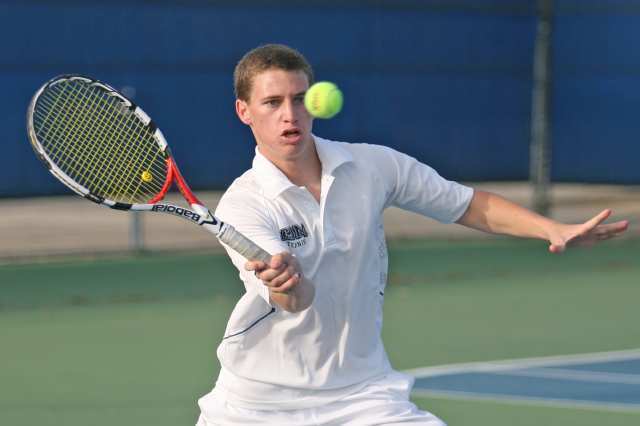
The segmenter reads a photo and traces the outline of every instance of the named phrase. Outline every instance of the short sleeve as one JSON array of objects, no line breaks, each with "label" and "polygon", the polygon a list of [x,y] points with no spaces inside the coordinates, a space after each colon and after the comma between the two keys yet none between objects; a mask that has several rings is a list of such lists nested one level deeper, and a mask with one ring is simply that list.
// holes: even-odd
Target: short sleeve
[{"label": "short sleeve", "polygon": [[384,177],[387,190],[387,206],[394,206],[432,218],[443,223],[452,223],[458,220],[466,211],[473,196],[473,188],[443,178],[432,168],[407,155],[386,147],[378,147],[379,152],[375,156],[377,161],[376,168]]},{"label": "short sleeve", "polygon": [[[279,240],[277,228],[269,216],[264,205],[265,201],[258,195],[252,194],[244,194],[238,191],[227,191],[219,202],[214,215],[224,222],[231,224],[234,228],[271,254],[288,251],[286,246]],[[250,271],[246,271],[244,266],[247,261],[245,257],[223,243],[223,245],[235,267],[239,270],[239,278],[243,281],[247,292],[256,292],[268,303],[270,303],[269,288]]]}]

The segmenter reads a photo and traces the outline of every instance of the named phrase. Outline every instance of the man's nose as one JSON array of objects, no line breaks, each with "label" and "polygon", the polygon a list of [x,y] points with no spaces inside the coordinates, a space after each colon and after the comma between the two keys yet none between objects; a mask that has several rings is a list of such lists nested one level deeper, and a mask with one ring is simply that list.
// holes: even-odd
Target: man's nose
[{"label": "man's nose", "polygon": [[283,106],[283,117],[286,122],[289,122],[294,123],[298,121],[297,114],[293,101],[289,99],[288,99],[284,101]]}]

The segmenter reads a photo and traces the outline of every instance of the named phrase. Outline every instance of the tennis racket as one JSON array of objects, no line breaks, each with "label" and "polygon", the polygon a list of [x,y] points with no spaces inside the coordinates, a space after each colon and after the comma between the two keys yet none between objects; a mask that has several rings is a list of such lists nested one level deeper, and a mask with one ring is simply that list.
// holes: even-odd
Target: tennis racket
[{"label": "tennis racket", "polygon": [[[217,219],[201,201],[193,194],[179,170],[161,131],[143,110],[113,88],[97,80],[77,75],[61,75],[47,82],[36,92],[29,106],[27,116],[27,128],[32,147],[53,176],[79,195],[98,204],[118,210],[149,211],[174,215],[199,225],[216,235],[218,239],[250,260],[260,260],[268,263],[272,256],[229,225]],[[161,202],[174,183],[191,208]]]}]

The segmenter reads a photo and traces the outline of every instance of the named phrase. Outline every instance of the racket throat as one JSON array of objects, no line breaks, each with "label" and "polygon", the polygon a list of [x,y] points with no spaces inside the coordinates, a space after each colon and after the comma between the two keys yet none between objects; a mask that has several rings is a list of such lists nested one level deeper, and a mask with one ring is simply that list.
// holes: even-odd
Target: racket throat
[{"label": "racket throat", "polygon": [[188,185],[181,174],[175,163],[170,156],[168,160],[170,167],[172,171],[172,175],[179,190],[184,197],[195,210],[196,206],[203,208],[208,214],[208,209],[204,208],[202,202],[197,198]]}]

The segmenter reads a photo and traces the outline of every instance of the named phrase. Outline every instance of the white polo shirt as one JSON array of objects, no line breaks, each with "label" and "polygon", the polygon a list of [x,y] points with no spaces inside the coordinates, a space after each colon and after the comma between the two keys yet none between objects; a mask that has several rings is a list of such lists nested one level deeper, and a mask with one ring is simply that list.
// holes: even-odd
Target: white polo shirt
[{"label": "white polo shirt", "polygon": [[[408,156],[386,147],[328,141],[314,136],[322,170],[320,203],[305,189],[292,184],[280,170],[256,150],[253,166],[233,183],[221,199],[215,214],[273,254],[285,251],[293,253],[299,261],[304,273],[315,285],[315,298],[311,306],[303,312],[289,313],[270,303],[268,288],[250,272],[244,270],[245,259],[231,249],[227,250],[247,290],[233,310],[217,353],[222,366],[217,385],[224,389],[234,405],[252,409],[297,409],[321,405],[356,391],[370,380],[388,373],[391,369],[381,338],[382,312],[388,265],[382,215],[385,207],[396,206],[448,223],[456,221],[465,212],[474,192],[471,188],[443,179],[431,168]],[[206,396],[199,403],[206,405]]]}]

